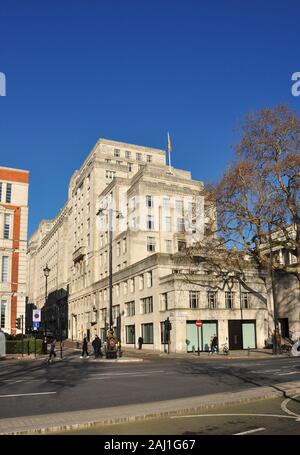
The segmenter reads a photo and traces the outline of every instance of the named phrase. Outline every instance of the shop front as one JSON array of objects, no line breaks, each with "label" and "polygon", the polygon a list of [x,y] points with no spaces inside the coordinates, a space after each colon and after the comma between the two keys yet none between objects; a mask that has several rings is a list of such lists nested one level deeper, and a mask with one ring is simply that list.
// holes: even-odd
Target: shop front
[{"label": "shop front", "polygon": [[196,320],[191,321],[186,321],[186,338],[187,352],[194,352],[198,351],[198,335],[197,331],[199,330],[199,351],[206,351],[206,352],[210,350],[210,342],[213,336],[218,336],[218,321],[202,321],[202,326],[198,329],[196,325]]}]

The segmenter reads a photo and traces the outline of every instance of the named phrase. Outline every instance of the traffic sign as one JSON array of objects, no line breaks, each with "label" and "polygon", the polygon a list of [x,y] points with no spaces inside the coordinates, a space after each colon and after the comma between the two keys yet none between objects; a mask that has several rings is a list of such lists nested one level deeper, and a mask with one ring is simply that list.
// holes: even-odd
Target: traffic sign
[{"label": "traffic sign", "polygon": [[36,329],[39,327],[40,323],[38,322],[33,322],[33,328]]},{"label": "traffic sign", "polygon": [[196,323],[196,325],[198,328],[203,326],[201,325],[203,324],[201,320],[197,320]]},{"label": "traffic sign", "polygon": [[37,309],[38,310],[33,310],[33,322],[39,322],[37,323],[41,322],[41,310]]}]

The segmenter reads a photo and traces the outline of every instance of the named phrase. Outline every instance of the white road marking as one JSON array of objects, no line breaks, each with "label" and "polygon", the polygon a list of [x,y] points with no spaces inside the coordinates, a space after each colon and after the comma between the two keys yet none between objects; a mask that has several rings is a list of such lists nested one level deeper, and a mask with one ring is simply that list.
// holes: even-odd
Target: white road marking
[{"label": "white road marking", "polygon": [[277,374],[280,376],[286,375],[299,374],[300,372],[300,371],[291,371],[293,372],[289,372]]},{"label": "white road marking", "polygon": [[260,417],[267,417],[280,418],[284,418],[298,420],[298,417],[294,416],[289,416],[273,414],[258,414],[244,413],[240,413],[238,414],[205,414],[195,415],[177,416],[173,416],[169,417],[172,419],[179,418],[185,418],[206,417],[228,417],[239,416]]},{"label": "white road marking", "polygon": [[281,409],[286,413],[290,415],[294,416],[298,418],[298,420],[300,419],[300,415],[291,411],[287,408],[287,404],[293,399],[297,398],[300,394],[296,394],[298,395],[295,395],[290,398],[288,398],[281,403]]},{"label": "white road marking", "polygon": [[115,376],[130,375],[141,374],[145,375],[151,373],[165,373],[165,370],[151,370],[149,371],[143,371],[125,372],[121,372],[103,373],[99,373],[91,374],[91,376]]},{"label": "white road marking", "polygon": [[235,435],[244,435],[253,433],[261,431],[265,431],[267,429],[262,427],[261,428],[253,429],[254,430],[249,430],[247,431],[234,434]]},{"label": "white road marking", "polygon": [[[113,375],[109,376],[101,377],[87,378],[88,382],[90,380],[104,380],[108,379],[110,380],[115,378],[117,378]],[[145,377],[148,375],[146,374],[134,374],[136,375],[132,375],[132,377]]]},{"label": "white road marking", "polygon": [[14,397],[25,396],[29,396],[44,395],[55,394],[58,392],[42,392],[38,393],[34,393],[18,394],[2,395],[0,395],[0,398]]}]

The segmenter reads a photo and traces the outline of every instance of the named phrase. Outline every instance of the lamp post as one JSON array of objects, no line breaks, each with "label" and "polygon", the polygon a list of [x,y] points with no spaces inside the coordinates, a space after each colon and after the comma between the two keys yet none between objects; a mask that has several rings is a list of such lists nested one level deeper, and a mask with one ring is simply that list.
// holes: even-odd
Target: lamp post
[{"label": "lamp post", "polygon": [[107,341],[107,345],[106,358],[116,358],[117,356],[116,344],[117,340],[113,330],[113,324],[112,309],[113,303],[112,268],[112,244],[113,226],[112,228],[113,215],[114,211],[116,214],[116,218],[120,219],[124,217],[123,216],[120,211],[109,208],[100,208],[96,214],[96,216],[100,215],[101,216],[106,212],[108,212],[108,220],[109,242],[109,313],[108,324]]},{"label": "lamp post", "polygon": [[50,270],[47,264],[43,270],[45,278],[45,303],[44,322],[44,353],[47,353],[47,287],[48,279],[50,272]]}]

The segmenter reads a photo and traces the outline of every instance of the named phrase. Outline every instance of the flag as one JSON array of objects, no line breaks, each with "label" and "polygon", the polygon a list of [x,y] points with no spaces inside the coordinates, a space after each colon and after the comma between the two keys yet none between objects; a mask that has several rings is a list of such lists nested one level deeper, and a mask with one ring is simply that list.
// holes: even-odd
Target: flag
[{"label": "flag", "polygon": [[171,142],[169,132],[168,133],[168,152],[171,152],[172,150]]}]

